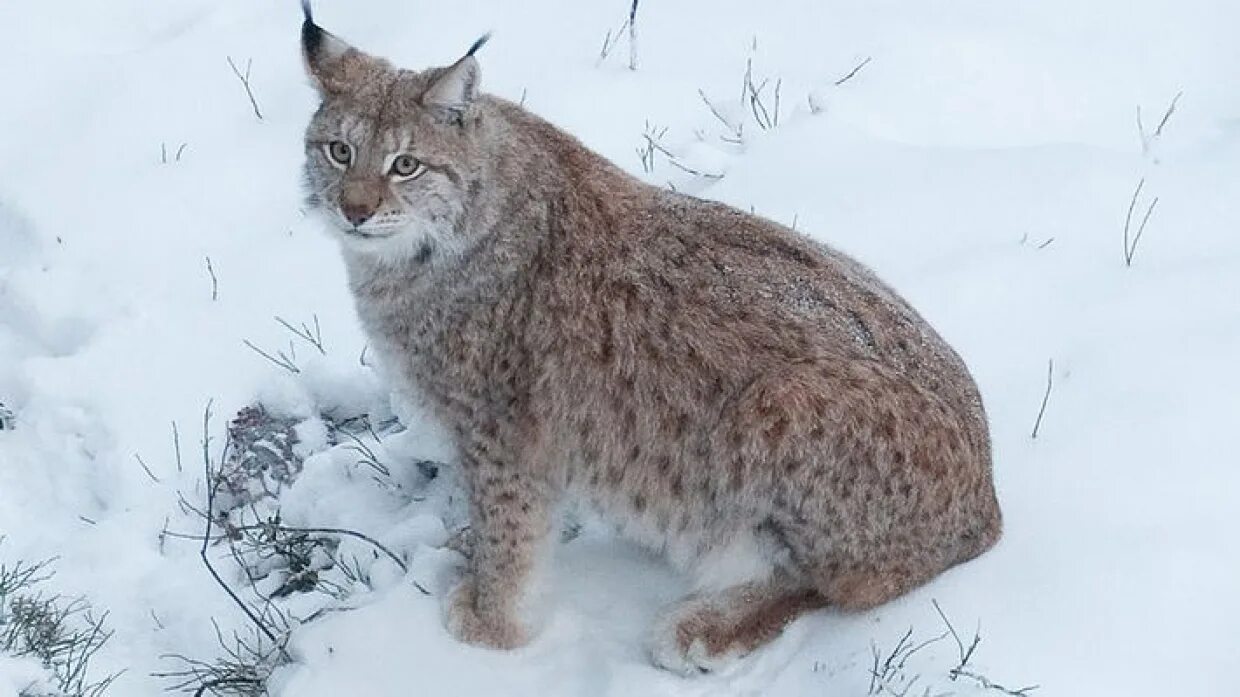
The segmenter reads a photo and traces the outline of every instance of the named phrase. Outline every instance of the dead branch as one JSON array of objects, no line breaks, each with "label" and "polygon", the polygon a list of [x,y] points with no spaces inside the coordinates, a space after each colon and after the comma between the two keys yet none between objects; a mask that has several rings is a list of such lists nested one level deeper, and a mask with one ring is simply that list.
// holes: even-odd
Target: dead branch
[{"label": "dead branch", "polygon": [[214,270],[210,256],[205,257],[206,268],[210,277],[212,286],[212,291],[211,295],[212,301],[218,301],[218,279]]},{"label": "dead branch", "polygon": [[159,484],[161,481],[152,471],[139,454],[135,453],[134,458],[152,481]]},{"label": "dead branch", "polygon": [[1148,155],[1156,142],[1160,140],[1164,130],[1178,106],[1178,102],[1183,95],[1183,91],[1179,91],[1173,98],[1152,134],[1148,134],[1144,126],[1141,106],[1138,104],[1136,110],[1136,118],[1139,136],[1141,143],[1143,155]]},{"label": "dead branch", "polygon": [[731,142],[740,143],[743,137],[743,123],[738,125],[734,125],[726,118],[722,114],[708,97],[703,90],[699,88],[698,92],[702,100],[710,111],[732,134],[734,138]]},{"label": "dead branch", "polygon": [[256,117],[259,121],[263,121],[264,118],[255,97],[250,80],[250,75],[252,60],[247,59],[246,66],[244,72],[240,69],[229,55],[227,61],[234,74],[242,84]]},{"label": "dead branch", "polygon": [[835,87],[841,86],[853,78],[872,61],[872,56],[867,56],[849,72],[834,82]]},{"label": "dead branch", "polygon": [[317,349],[321,355],[327,355],[323,345],[320,323],[316,313],[313,316],[313,330],[303,322],[299,327],[295,327],[287,321],[276,315],[275,320],[293,334],[309,343]]},{"label": "dead branch", "polygon": [[985,689],[998,691],[1013,697],[1028,697],[1031,692],[1039,688],[1038,684],[1016,689],[1008,688],[969,668],[969,663],[981,642],[980,629],[976,630],[972,639],[967,647],[941,607],[936,599],[931,601],[933,605],[957,645],[959,661],[956,667],[949,671],[948,675],[951,680],[955,681],[962,677],[970,679]]},{"label": "dead branch", "polygon": [[1152,214],[1159,201],[1159,197],[1154,197],[1147,209],[1135,233],[1132,232],[1133,215],[1146,180],[1142,178],[1138,183],[1133,193],[1126,213],[1123,231],[1124,258],[1126,267],[1131,267],[1137,248]]},{"label": "dead branch", "polygon": [[1054,364],[1052,358],[1048,362],[1046,385],[1045,390],[1035,423],[1031,433],[1031,439],[1036,439],[1040,428],[1053,386],[1053,370]]},{"label": "dead branch", "polygon": [[[173,162],[179,162],[187,146],[187,142],[181,142],[177,148],[173,156]],[[161,154],[160,160],[162,164],[169,164],[169,160],[167,148],[167,143],[161,142],[160,146]]]},{"label": "dead branch", "polygon": [[182,472],[183,470],[179,432],[175,419],[171,424],[173,439],[175,456],[178,472]]},{"label": "dead branch", "polygon": [[273,356],[255,345],[246,338],[242,341],[247,347],[269,361],[293,374],[300,374],[300,370],[291,357],[282,351],[277,351],[277,356]]},{"label": "dead branch", "polygon": [[637,52],[637,41],[636,18],[638,10],[639,0],[633,0],[631,6],[628,19],[630,56],[629,57],[629,69],[633,71],[637,70],[638,55]]},{"label": "dead branch", "polygon": [[723,174],[704,172],[683,164],[678,157],[664,146],[655,138],[649,133],[644,133],[643,137],[652,153],[656,151],[664,155],[667,159],[668,163],[687,173],[698,177],[717,180],[723,178]]},{"label": "dead branch", "polygon": [[[941,641],[948,636],[947,632],[917,644],[912,639],[914,628],[910,627],[884,659],[877,646],[872,644],[873,661],[870,670],[870,682],[867,694],[872,695],[889,694],[895,697],[907,697],[922,678],[919,674],[908,678],[903,671],[909,659],[924,649]],[[927,686],[923,694],[928,695],[931,689]]]},{"label": "dead branch", "polygon": [[1183,95],[1183,91],[1179,91],[1173,98],[1154,132],[1154,137],[1157,138],[1161,136],[1167,123],[1175,112],[1179,101]]},{"label": "dead branch", "polygon": [[[214,509],[215,499],[221,480],[213,475],[210,453],[210,424],[212,403],[209,401],[204,411],[202,449],[205,481],[207,488],[207,499],[205,515],[206,523],[200,553],[201,560],[215,581],[254,624],[255,628],[268,638],[274,646],[279,647],[280,654],[285,660],[292,661],[291,657],[287,652],[283,644],[268,627],[254,612],[231,588],[223,579],[212,564],[208,552],[214,519]],[[227,441],[223,452],[229,450]]]}]

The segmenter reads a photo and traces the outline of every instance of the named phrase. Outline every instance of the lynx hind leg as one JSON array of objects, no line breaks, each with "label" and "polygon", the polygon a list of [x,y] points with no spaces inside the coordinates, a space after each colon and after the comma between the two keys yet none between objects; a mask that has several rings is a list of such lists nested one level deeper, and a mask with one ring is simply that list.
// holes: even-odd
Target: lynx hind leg
[{"label": "lynx hind leg", "polygon": [[805,363],[758,381],[739,399],[729,438],[746,462],[763,463],[750,468],[732,467],[770,490],[771,518],[799,568],[826,602],[843,609],[862,610],[883,604],[923,584],[955,564],[975,556],[996,542],[1000,523],[992,485],[984,433],[934,395],[882,364],[861,360]]},{"label": "lynx hind leg", "polygon": [[826,602],[816,590],[781,574],[768,580],[751,582],[718,591],[702,591],[685,598],[664,614],[656,624],[651,649],[653,663],[684,676],[718,671],[776,638],[788,624],[803,614],[824,606]]}]

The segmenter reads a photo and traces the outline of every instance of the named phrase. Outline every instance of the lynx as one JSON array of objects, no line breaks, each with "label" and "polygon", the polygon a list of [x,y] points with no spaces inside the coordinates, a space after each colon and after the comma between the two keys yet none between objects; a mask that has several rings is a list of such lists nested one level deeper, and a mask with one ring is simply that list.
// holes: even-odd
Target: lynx
[{"label": "lynx", "polygon": [[451,66],[411,72],[360,51],[316,25],[307,8],[302,30],[303,58],[321,100],[305,137],[307,200],[340,241],[350,289],[367,336],[404,390],[416,391],[453,437],[469,499],[474,546],[464,578],[444,602],[445,627],[462,642],[508,650],[533,639],[532,589],[558,505],[568,499],[585,502],[625,535],[656,549],[689,574],[694,590],[656,622],[650,647],[654,663],[685,674],[714,670],[770,641],[799,615],[826,606],[859,611],[887,602],[990,548],[1001,535],[986,417],[977,388],[960,358],[908,304],[860,263],[781,226],[741,211],[644,184],[521,106],[480,92],[479,42]]}]

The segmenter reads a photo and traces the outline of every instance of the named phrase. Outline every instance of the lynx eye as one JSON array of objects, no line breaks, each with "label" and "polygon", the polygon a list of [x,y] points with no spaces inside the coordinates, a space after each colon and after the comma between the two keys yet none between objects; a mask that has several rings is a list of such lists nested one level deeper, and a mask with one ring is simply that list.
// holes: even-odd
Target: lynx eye
[{"label": "lynx eye", "polygon": [[409,179],[419,174],[423,171],[424,167],[422,163],[411,155],[403,154],[398,156],[393,160],[390,171],[393,176],[403,179]]},{"label": "lynx eye", "polygon": [[342,141],[336,140],[328,143],[325,147],[326,152],[329,158],[336,164],[346,166],[350,164],[352,157],[352,150],[349,144]]}]

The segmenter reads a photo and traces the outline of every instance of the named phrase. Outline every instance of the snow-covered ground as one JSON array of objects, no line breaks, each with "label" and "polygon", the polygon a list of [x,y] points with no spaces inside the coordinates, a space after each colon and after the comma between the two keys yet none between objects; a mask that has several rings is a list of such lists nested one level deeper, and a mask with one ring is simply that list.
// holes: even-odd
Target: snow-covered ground
[{"label": "snow-covered ground", "polygon": [[[355,695],[867,695],[875,649],[884,659],[911,626],[917,643],[942,634],[936,599],[967,643],[980,623],[982,642],[966,668],[1012,689],[1038,683],[1037,695],[1223,695],[1235,689],[1240,617],[1240,462],[1233,439],[1240,413],[1240,45],[1240,5],[1222,0],[1041,0],[1037,2],[863,0],[645,0],[639,14],[639,70],[629,71],[627,37],[600,63],[600,45],[628,13],[625,0],[434,3],[421,0],[322,0],[315,5],[321,25],[410,68],[452,61],[482,31],[496,32],[481,55],[484,89],[524,103],[643,178],[754,210],[855,254],[906,295],[959,350],[973,369],[989,406],[1006,536],[995,550],[891,605],[857,616],[825,611],[797,622],[781,640],[725,674],[685,680],[650,667],[643,642],[649,620],[684,587],[659,561],[592,526],[557,550],[543,635],[529,648],[506,655],[457,645],[440,627],[438,597],[451,582],[460,557],[441,548],[460,511],[448,468],[428,484],[414,460],[446,458],[443,441],[412,412],[394,427],[386,389],[368,367],[334,244],[300,209],[301,131],[315,103],[299,63],[297,3],[239,0],[4,2],[0,11],[0,401],[14,413],[13,428],[0,433],[0,563],[58,557],[47,591],[88,598],[116,632],[91,665],[98,676],[125,669],[109,695],[159,695],[171,682],[151,675],[181,667],[168,653],[210,660],[221,654],[215,629],[246,631],[246,619],[199,562],[196,536],[204,522],[178,502],[205,503],[201,442],[207,401],[211,456],[218,458],[229,418],[250,403],[296,421],[305,468],[278,504],[287,525],[348,528],[375,537],[408,562],[407,577],[358,539],[345,539],[371,581],[342,594],[302,593],[279,603],[294,618],[341,606],[298,628],[270,690],[276,697]],[[960,658],[950,636],[915,653],[886,689],[913,693],[999,694],[975,678],[948,675]],[[356,445],[328,446],[324,420],[365,414],[386,426],[366,442],[390,474],[376,475]],[[0,656],[0,697],[27,686],[38,666]],[[1131,232],[1158,198],[1129,266],[1125,264],[1124,221],[1139,181]],[[222,543],[211,554],[233,588],[256,599]],[[642,132],[653,133],[689,174],[660,153],[644,168]],[[323,353],[272,319],[321,329]],[[244,341],[269,352],[295,353],[296,375],[259,356]],[[763,98],[759,107],[740,100],[747,63]],[[248,75],[261,121],[226,58]],[[1048,361],[1053,383],[1036,439],[1030,438],[1047,386]]]}]

